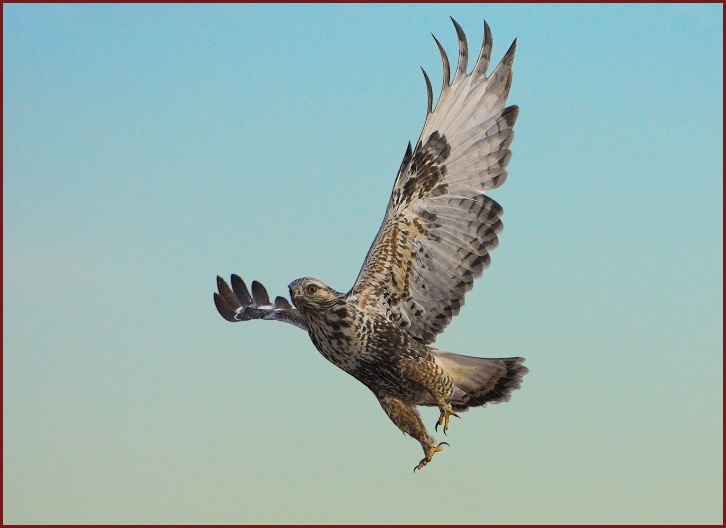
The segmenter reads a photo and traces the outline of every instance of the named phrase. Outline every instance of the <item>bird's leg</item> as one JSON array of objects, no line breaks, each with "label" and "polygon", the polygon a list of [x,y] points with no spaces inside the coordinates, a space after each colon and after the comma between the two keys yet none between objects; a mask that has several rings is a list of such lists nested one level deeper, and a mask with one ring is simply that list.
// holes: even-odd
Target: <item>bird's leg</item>
[{"label": "bird's leg", "polygon": [[438,431],[438,426],[443,424],[443,431],[445,435],[449,427],[449,418],[452,416],[460,418],[453,410],[451,404],[447,403],[443,399],[439,399],[438,403],[440,410],[440,415],[438,420],[435,426],[435,430]]},{"label": "bird's leg", "polygon": [[422,386],[431,396],[436,402],[440,410],[440,416],[435,426],[435,430],[438,431],[438,426],[443,424],[443,428],[445,435],[449,425],[449,418],[452,416],[459,417],[453,410],[451,404],[446,401],[445,397],[450,396],[453,391],[451,378],[440,367],[433,364],[428,364],[428,368],[422,368],[422,363],[414,361],[402,361],[404,375],[410,380]]},{"label": "bird's leg", "polygon": [[440,442],[438,445],[425,449],[425,457],[420,462],[414,469],[414,472],[421,469],[432,460],[433,456],[435,453],[443,450],[443,445],[450,445],[445,442]]},{"label": "bird's leg", "polygon": [[412,406],[396,398],[387,397],[379,397],[379,401],[385,412],[398,428],[403,432],[418,440],[422,447],[425,456],[414,469],[414,471],[421,469],[432,460],[434,454],[442,450],[444,445],[449,445],[443,442],[436,445],[434,440],[427,432],[416,409]]}]

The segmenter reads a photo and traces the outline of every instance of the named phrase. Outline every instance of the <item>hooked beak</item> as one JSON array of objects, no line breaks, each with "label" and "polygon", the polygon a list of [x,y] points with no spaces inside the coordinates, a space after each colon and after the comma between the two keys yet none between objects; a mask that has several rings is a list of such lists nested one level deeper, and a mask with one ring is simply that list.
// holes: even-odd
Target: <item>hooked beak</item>
[{"label": "hooked beak", "polygon": [[295,288],[291,290],[291,295],[293,298],[298,297],[302,297],[302,290],[299,288]]}]

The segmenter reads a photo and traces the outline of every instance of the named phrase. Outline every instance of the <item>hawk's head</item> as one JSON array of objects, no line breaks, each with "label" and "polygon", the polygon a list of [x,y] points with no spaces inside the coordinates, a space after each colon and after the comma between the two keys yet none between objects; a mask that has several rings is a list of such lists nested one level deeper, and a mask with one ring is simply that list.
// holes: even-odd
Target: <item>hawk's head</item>
[{"label": "hawk's head", "polygon": [[322,282],[314,278],[304,277],[291,282],[288,286],[292,302],[302,312],[319,310],[329,308],[342,298],[342,294],[334,290]]}]

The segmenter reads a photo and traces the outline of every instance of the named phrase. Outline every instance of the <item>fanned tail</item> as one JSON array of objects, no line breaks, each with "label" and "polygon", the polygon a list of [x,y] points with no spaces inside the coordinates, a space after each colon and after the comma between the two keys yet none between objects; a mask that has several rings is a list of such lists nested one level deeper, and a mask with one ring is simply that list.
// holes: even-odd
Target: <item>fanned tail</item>
[{"label": "fanned tail", "polygon": [[520,388],[523,376],[527,374],[529,370],[522,364],[526,360],[520,357],[508,358],[479,358],[446,352],[434,351],[436,361],[452,378],[457,389],[450,403],[455,411],[464,411],[471,407],[483,406],[488,403],[499,403],[509,401],[511,397],[511,392]]}]

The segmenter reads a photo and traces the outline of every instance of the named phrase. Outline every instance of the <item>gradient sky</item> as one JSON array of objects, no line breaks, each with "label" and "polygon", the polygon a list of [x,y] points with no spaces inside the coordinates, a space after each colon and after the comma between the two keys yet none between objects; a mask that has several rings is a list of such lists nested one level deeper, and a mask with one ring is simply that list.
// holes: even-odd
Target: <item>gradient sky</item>
[{"label": "gradient sky", "polygon": [[[723,5],[3,5],[3,521],[13,523],[716,523],[723,522]],[[211,302],[217,274],[259,280],[276,296],[294,278],[312,275],[345,292],[351,286],[381,220],[406,143],[418,139],[427,106],[421,64],[440,87],[441,64],[431,31],[455,58],[457,42],[449,14],[463,26],[473,50],[479,50],[484,18],[494,33],[494,64],[518,37],[511,102],[520,106],[508,182],[491,194],[503,207],[505,228],[489,269],[476,284],[460,314],[436,342],[439,349],[490,357],[525,356],[530,372],[510,403],[467,411],[449,430],[448,448],[414,476],[421,448],[389,422],[369,390],[325,361],[298,328],[271,322],[226,323]],[[424,408],[423,419],[431,429],[439,412]]]}]

